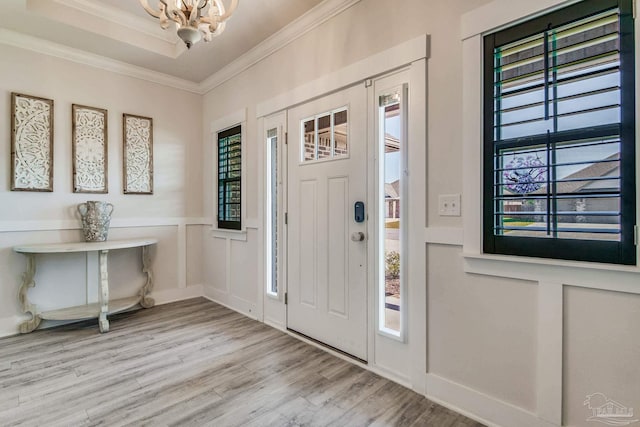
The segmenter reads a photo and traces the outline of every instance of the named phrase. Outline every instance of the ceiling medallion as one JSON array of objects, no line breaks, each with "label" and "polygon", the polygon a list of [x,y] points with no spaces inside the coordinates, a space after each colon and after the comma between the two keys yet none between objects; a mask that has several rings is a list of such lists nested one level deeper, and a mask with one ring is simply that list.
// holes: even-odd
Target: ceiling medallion
[{"label": "ceiling medallion", "polygon": [[148,0],[139,0],[143,8],[152,16],[159,19],[161,28],[167,29],[171,22],[175,22],[178,36],[182,39],[188,48],[202,39],[206,42],[211,41],[213,37],[221,34],[225,30],[226,21],[233,13],[238,5],[239,0],[233,0],[226,11],[222,0],[158,0],[158,11],[149,6]]}]

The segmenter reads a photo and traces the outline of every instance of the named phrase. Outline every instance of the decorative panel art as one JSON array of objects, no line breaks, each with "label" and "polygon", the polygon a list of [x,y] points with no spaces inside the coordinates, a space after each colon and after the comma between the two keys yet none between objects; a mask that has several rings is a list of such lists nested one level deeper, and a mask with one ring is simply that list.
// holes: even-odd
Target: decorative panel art
[{"label": "decorative panel art", "polygon": [[127,114],[123,114],[124,167],[124,194],[153,194],[153,124],[151,118],[144,117]]},{"label": "decorative panel art", "polygon": [[107,110],[73,104],[72,109],[73,173],[74,193],[108,193],[108,146],[107,133],[108,129]]},{"label": "decorative panel art", "polygon": [[12,93],[11,104],[11,191],[53,191],[53,100],[16,93]]}]

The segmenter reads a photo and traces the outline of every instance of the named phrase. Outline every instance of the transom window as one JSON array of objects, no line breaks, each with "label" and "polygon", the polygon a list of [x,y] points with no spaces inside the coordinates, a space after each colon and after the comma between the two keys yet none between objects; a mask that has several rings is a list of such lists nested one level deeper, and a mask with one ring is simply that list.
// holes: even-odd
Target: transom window
[{"label": "transom window", "polygon": [[223,229],[241,230],[241,126],[239,125],[218,133],[218,228]]},{"label": "transom window", "polygon": [[319,114],[301,121],[303,140],[301,141],[302,147],[302,162],[329,159],[343,157],[349,155],[348,138],[348,111],[345,107],[328,112]]},{"label": "transom window", "polygon": [[484,166],[484,252],[492,253],[626,264],[636,264],[634,236],[635,214],[635,102],[633,21],[630,0],[588,0],[485,37]]}]

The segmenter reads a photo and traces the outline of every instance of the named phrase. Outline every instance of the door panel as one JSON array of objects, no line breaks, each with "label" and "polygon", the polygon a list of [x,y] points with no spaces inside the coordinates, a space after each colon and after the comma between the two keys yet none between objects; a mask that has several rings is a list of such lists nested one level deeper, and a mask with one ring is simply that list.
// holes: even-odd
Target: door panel
[{"label": "door panel", "polygon": [[[300,244],[296,253],[299,253],[299,273],[298,277],[300,300],[304,304],[316,309],[317,297],[318,269],[318,259],[317,246]],[[306,236],[311,241],[317,241],[317,181],[313,180],[307,180],[300,183],[299,207],[300,227],[300,236]]]},{"label": "door panel", "polygon": [[328,245],[330,249],[328,255],[328,310],[330,314],[346,317],[348,304],[349,264],[349,251],[348,242],[345,238],[348,233],[348,227],[344,218],[348,218],[348,177],[329,178],[328,186],[329,190],[328,205]]},{"label": "door panel", "polygon": [[289,144],[288,149],[288,186],[289,190],[288,211],[289,222],[288,233],[288,288],[287,327],[364,360],[367,356],[367,241],[353,241],[350,234],[358,232],[366,233],[366,222],[356,223],[354,219],[354,202],[361,201],[367,205],[366,90],[363,86],[356,86],[299,106],[288,111]]}]

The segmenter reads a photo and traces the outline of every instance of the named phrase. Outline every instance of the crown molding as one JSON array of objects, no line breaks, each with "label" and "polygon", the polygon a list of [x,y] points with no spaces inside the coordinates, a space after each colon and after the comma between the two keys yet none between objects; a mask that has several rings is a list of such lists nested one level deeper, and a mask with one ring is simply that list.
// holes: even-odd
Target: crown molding
[{"label": "crown molding", "polygon": [[[0,27],[0,43],[59,58],[127,76],[202,95],[212,90],[322,24],[360,1],[361,0],[325,0],[220,70],[199,83],[166,74],[60,44]],[[91,0],[53,0],[68,7],[73,7],[91,15],[97,16],[111,7],[97,4]],[[116,18],[116,11],[109,11],[104,19]]]},{"label": "crown molding", "polygon": [[28,50],[101,69],[123,75],[195,93],[202,94],[199,85],[194,82],[116,60],[35,37],[16,32],[11,30],[0,28],[0,43],[3,44]]},{"label": "crown molding", "polygon": [[244,71],[323,23],[359,2],[361,0],[325,0],[247,52],[240,57],[199,83],[200,93],[205,94]]}]

